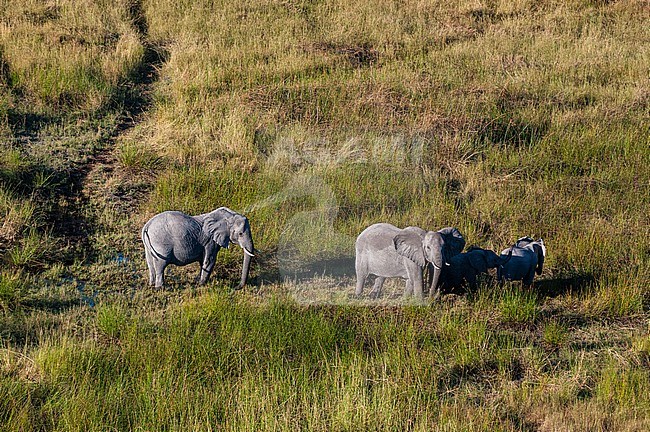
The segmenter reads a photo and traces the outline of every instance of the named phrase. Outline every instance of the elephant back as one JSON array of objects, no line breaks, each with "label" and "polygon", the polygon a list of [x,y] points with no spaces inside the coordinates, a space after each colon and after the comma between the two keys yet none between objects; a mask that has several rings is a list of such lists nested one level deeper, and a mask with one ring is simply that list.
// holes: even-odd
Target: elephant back
[{"label": "elephant back", "polygon": [[358,236],[356,242],[359,245],[370,243],[375,244],[384,244],[391,247],[393,237],[401,232],[401,230],[392,224],[386,223],[377,223],[372,225],[371,225],[362,231]]},{"label": "elephant back", "polygon": [[180,211],[166,211],[153,216],[145,225],[143,230],[148,232],[149,236],[153,238],[181,239],[190,236],[197,239],[201,231],[201,225],[192,217]]}]

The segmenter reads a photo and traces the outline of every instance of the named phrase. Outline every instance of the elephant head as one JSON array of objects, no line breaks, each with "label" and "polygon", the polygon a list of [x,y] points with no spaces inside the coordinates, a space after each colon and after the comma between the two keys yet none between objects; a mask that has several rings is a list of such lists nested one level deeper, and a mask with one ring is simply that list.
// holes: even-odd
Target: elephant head
[{"label": "elephant head", "polygon": [[223,248],[228,248],[230,243],[236,244],[242,248],[244,252],[244,256],[240,283],[237,289],[241,289],[246,284],[249,272],[251,261],[255,251],[249,222],[246,217],[227,208],[223,207],[208,214],[203,223],[203,230],[209,234],[213,241]]},{"label": "elephant head", "polygon": [[474,269],[476,273],[487,273],[487,270],[491,268],[495,268],[505,264],[512,258],[512,247],[506,257],[502,258],[493,251],[475,247],[473,247],[468,250],[467,255],[470,266]]},{"label": "elephant head", "polygon": [[445,250],[445,242],[444,237],[441,233],[432,231],[427,232],[423,232],[419,234],[412,231],[405,230],[393,238],[393,242],[397,253],[409,259],[417,264],[423,269],[428,261],[434,268],[434,275],[430,287],[430,296],[438,297],[439,291],[435,291],[439,280],[442,268],[446,263]]},{"label": "elephant head", "polygon": [[525,248],[530,248],[536,253],[537,257],[537,265],[535,271],[537,275],[541,275],[543,268],[544,261],[546,253],[546,249],[543,241],[541,238],[536,241],[532,237],[525,236],[518,239],[516,243],[516,247]]},{"label": "elephant head", "polygon": [[443,254],[444,254],[445,262],[447,262],[454,256],[462,252],[466,244],[465,240],[458,229],[454,227],[447,227],[437,231],[443,236],[444,243]]}]

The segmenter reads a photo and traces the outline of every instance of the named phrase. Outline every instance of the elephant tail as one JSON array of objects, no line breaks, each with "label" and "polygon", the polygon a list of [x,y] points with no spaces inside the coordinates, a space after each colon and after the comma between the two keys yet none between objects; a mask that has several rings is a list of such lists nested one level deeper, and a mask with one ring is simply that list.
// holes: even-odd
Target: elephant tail
[{"label": "elephant tail", "polygon": [[142,239],[144,244],[156,257],[157,258],[161,260],[166,260],[166,257],[165,257],[156,251],[151,242],[146,225],[143,229],[142,234]]}]

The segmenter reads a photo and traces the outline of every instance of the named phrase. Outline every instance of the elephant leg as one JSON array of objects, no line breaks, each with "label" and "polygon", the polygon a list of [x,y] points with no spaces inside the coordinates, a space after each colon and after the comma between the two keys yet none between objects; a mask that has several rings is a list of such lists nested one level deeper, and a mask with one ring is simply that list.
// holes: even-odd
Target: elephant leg
[{"label": "elephant leg", "polygon": [[465,279],[467,282],[469,289],[473,290],[474,292],[477,288],[477,274],[473,272],[470,272],[465,275]]},{"label": "elephant leg", "polygon": [[155,282],[155,276],[154,259],[150,251],[145,247],[145,253],[146,261],[148,269],[149,277],[149,284],[150,286],[154,286]]},{"label": "elephant leg", "polygon": [[385,281],[385,277],[383,277],[377,276],[374,282],[372,292],[372,297],[374,298],[378,298],[380,297],[384,281]]},{"label": "elephant leg", "polygon": [[413,283],[411,279],[410,278],[406,280],[404,295],[405,298],[413,295]]},{"label": "elephant leg", "polygon": [[216,260],[216,254],[207,254],[202,261],[202,264],[199,276],[199,284],[201,285],[205,284],[208,280],[214,267]]},{"label": "elephant leg", "polygon": [[368,276],[366,273],[362,272],[357,272],[357,279],[356,283],[355,294],[356,296],[360,296],[362,294],[364,285],[367,277]]},{"label": "elephant leg", "polygon": [[158,259],[153,259],[154,268],[155,276],[155,288],[162,288],[164,285],[164,272],[167,265],[165,261]]},{"label": "elephant leg", "polygon": [[365,282],[368,275],[365,260],[363,260],[361,256],[357,255],[355,263],[356,276],[357,278],[355,292],[355,296],[361,296]]},{"label": "elephant leg", "polygon": [[406,268],[409,281],[411,282],[414,295],[417,299],[422,300],[423,298],[423,288],[422,269],[413,263],[415,265],[408,265]]},{"label": "elephant leg", "polygon": [[524,288],[529,289],[531,286],[533,282],[534,276],[534,268],[529,271],[529,272],[522,280],[522,284]]}]

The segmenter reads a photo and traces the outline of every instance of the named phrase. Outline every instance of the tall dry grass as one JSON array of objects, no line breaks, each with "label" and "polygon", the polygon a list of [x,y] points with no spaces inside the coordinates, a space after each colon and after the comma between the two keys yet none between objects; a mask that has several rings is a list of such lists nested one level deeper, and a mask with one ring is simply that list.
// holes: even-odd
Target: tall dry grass
[{"label": "tall dry grass", "polygon": [[2,62],[7,83],[14,93],[20,94],[22,99],[29,103],[31,109],[50,114],[54,110],[67,110],[93,112],[106,107],[116,95],[119,86],[141,61],[144,51],[138,35],[131,24],[132,18],[128,15],[130,1],[111,2],[95,1],[28,1],[3,1],[0,20],[0,43],[2,47]]}]

